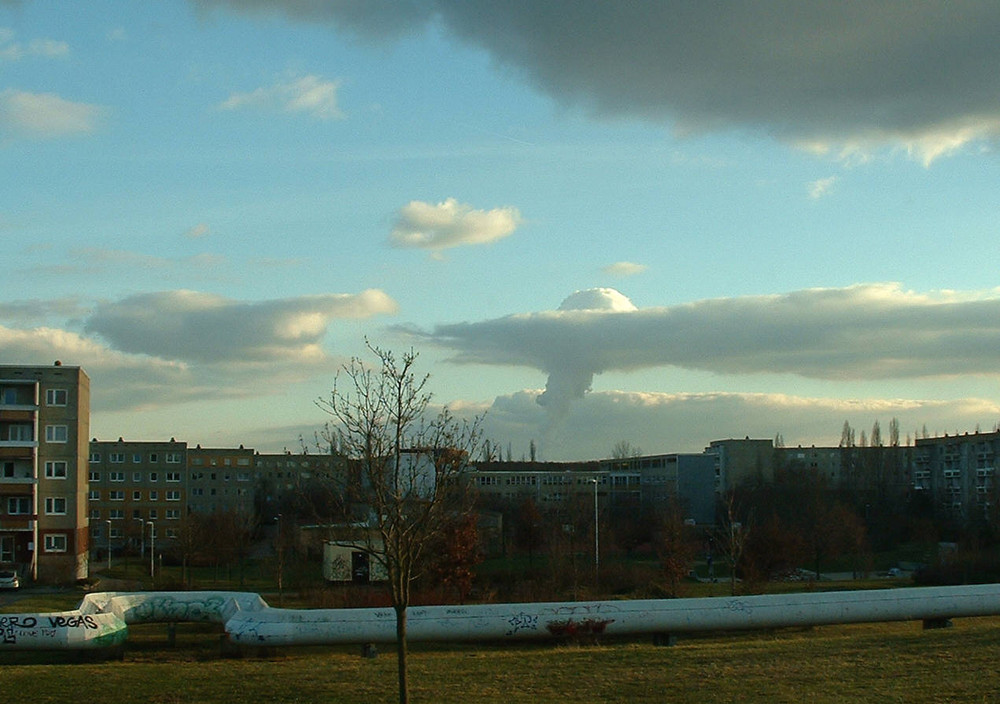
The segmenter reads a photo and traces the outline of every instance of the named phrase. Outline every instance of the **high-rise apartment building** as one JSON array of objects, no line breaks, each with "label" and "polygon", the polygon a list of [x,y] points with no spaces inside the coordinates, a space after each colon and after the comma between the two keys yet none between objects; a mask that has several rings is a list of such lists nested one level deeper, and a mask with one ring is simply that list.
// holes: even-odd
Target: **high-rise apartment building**
[{"label": "high-rise apartment building", "polygon": [[64,366],[57,362],[49,367],[0,365],[0,565],[17,569],[23,580],[50,583],[65,583],[88,577],[87,461],[90,409],[89,377],[80,367]]}]

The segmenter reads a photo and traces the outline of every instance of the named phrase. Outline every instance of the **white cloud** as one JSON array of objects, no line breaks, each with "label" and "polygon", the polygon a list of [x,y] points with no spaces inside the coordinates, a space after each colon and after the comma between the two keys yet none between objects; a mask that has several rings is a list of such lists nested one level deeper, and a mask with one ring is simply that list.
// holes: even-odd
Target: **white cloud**
[{"label": "white cloud", "polygon": [[248,108],[255,108],[305,114],[320,120],[340,119],[344,117],[337,100],[338,82],[324,79],[314,75],[309,75],[259,88],[247,93],[235,93],[217,106],[223,110],[234,110]]},{"label": "white cloud", "polygon": [[473,209],[471,205],[462,204],[452,197],[433,205],[419,201],[412,201],[400,209],[389,240],[396,246],[440,250],[458,246],[490,243],[510,235],[522,222],[520,212],[514,207],[495,208],[487,211]]},{"label": "white cloud", "polygon": [[209,235],[211,230],[207,224],[203,223],[198,223],[185,231],[184,236],[193,239],[197,239],[205,237]]},{"label": "white cloud", "polygon": [[831,176],[826,178],[820,179],[813,181],[808,184],[808,194],[811,199],[817,199],[821,198],[829,193],[837,182],[837,176]]},{"label": "white cloud", "polygon": [[767,0],[729,5],[721,12],[715,4],[665,0],[610,3],[599,0],[550,0],[544,3],[505,3],[492,0],[415,0],[405,3],[307,3],[297,0],[198,0],[199,5],[219,5],[251,12],[283,12],[296,20],[331,23],[367,37],[393,38],[434,24],[461,41],[486,49],[497,63],[514,67],[525,80],[565,104],[580,105],[599,117],[623,117],[671,124],[679,134],[735,129],[750,130],[853,159],[867,158],[875,151],[900,149],[927,164],[974,141],[1000,139],[1000,41],[1000,5],[990,0],[927,2],[897,0],[869,3],[817,2],[796,4],[793,13],[785,0]]},{"label": "white cloud", "polygon": [[82,366],[91,378],[93,387],[101,389],[92,398],[92,409],[132,409],[191,400],[204,392],[205,387],[198,383],[187,364],[147,355],[124,353],[111,348],[97,340],[70,331],[44,327],[25,330],[0,326],[0,356],[6,363],[21,364],[51,363],[58,359],[68,366]]},{"label": "white cloud", "polygon": [[[783,373],[824,380],[864,380],[941,377],[969,374],[997,377],[996,350],[1000,348],[1000,298],[996,293],[978,298],[953,294],[920,295],[891,284],[868,284],[839,289],[811,289],[780,295],[705,300],[677,306],[634,309],[618,300],[614,306],[566,305],[584,295],[578,291],[558,310],[514,315],[480,322],[439,325],[423,336],[424,341],[454,350],[455,362],[532,367],[549,375],[545,391],[537,400],[559,416],[590,389],[595,374],[670,366],[726,374]],[[611,289],[592,293],[607,301]]]},{"label": "white cloud", "polygon": [[17,61],[27,57],[60,58],[67,56],[70,50],[68,44],[64,42],[50,39],[34,39],[25,44],[15,41],[15,34],[13,30],[0,26],[0,61]]},{"label": "white cloud", "polygon": [[602,272],[613,276],[624,277],[630,277],[645,272],[648,267],[642,264],[626,261],[621,261],[602,267]]},{"label": "white cloud", "polygon": [[0,134],[7,133],[11,135],[32,138],[49,138],[91,133],[97,130],[106,111],[103,107],[82,103],[71,102],[51,93],[32,93],[10,89],[0,91]]},{"label": "white cloud", "polygon": [[328,294],[255,302],[236,301],[212,294],[181,290],[137,295],[120,301],[100,304],[87,322],[84,330],[104,339],[115,349],[134,354],[147,354],[194,363],[254,364],[283,361],[310,364],[325,360],[322,341],[330,323],[337,319],[356,319],[397,312],[396,303],[381,290],[372,289],[356,294]]},{"label": "white cloud", "polygon": [[532,389],[497,397],[489,406],[484,427],[485,436],[511,443],[515,458],[527,454],[530,441],[535,440],[542,460],[577,460],[609,457],[616,442],[625,440],[649,453],[680,452],[700,452],[713,440],[744,437],[773,438],[780,432],[788,446],[837,446],[844,421],[859,429],[868,429],[878,419],[884,429],[892,417],[900,421],[901,435],[914,437],[925,424],[932,433],[953,432],[957,429],[990,428],[1000,415],[1000,405],[979,398],[948,401],[863,398],[847,400],[776,394],[716,393],[659,393],[612,391],[590,393],[570,409],[564,423],[549,425],[544,411],[535,402],[538,392]]},{"label": "white cloud", "polygon": [[68,297],[56,299],[31,299],[0,302],[0,320],[33,322],[53,318],[82,317],[90,309],[77,299]]}]

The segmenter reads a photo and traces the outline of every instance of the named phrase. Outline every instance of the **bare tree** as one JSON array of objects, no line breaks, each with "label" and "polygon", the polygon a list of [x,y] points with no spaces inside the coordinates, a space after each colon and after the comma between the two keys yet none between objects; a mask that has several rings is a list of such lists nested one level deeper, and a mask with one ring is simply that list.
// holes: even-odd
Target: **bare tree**
[{"label": "bare tree", "polygon": [[376,360],[374,367],[355,357],[341,368],[329,398],[316,401],[318,406],[333,417],[341,438],[341,448],[356,467],[354,493],[369,509],[369,529],[358,547],[383,568],[388,580],[391,600],[396,615],[397,663],[400,703],[408,702],[407,649],[407,609],[411,601],[411,586],[430,566],[426,548],[436,542],[440,531],[455,517],[471,511],[471,497],[460,475],[478,441],[481,417],[461,423],[444,410],[430,418],[429,407],[432,396],[426,389],[428,376],[416,377],[414,369],[418,354],[411,350],[400,356],[367,343]]},{"label": "bare tree", "polygon": [[750,533],[752,521],[752,512],[745,517],[741,517],[739,504],[735,491],[730,491],[723,497],[721,507],[722,515],[717,517],[717,524],[715,534],[715,540],[725,555],[729,564],[731,589],[731,594],[735,596],[737,574]]},{"label": "bare tree", "polygon": [[680,596],[680,587],[683,580],[689,573],[697,553],[697,544],[692,538],[691,531],[684,524],[683,511],[676,501],[671,501],[655,532],[654,543],[661,570],[670,597],[675,598]]},{"label": "bare tree", "polygon": [[631,459],[642,455],[642,450],[638,447],[634,446],[626,440],[618,440],[612,449],[611,459],[620,460]]}]

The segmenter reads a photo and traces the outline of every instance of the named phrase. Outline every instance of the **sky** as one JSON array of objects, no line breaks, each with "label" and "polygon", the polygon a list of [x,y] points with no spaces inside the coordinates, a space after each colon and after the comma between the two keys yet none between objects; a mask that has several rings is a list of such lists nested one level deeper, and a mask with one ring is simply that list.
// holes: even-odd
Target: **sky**
[{"label": "sky", "polygon": [[92,378],[92,437],[297,451],[328,418],[317,405],[352,356],[371,361],[365,342],[398,352],[414,349],[436,402],[463,416],[485,413],[485,435],[511,459],[523,459],[534,442],[539,460],[603,459],[622,441],[644,453],[699,452],[714,439],[781,436],[787,446],[837,445],[845,421],[860,433],[896,418],[905,437],[994,429],[1000,419],[1000,41],[1000,5],[993,0],[846,2],[657,2],[424,0],[169,0],[151,3],[0,0],[0,364],[79,364]]}]

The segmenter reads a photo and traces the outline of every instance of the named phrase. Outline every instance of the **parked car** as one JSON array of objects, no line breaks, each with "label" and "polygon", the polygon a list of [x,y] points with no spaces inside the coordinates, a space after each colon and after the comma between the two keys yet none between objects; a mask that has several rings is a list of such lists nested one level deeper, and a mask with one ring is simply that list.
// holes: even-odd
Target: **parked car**
[{"label": "parked car", "polygon": [[4,569],[6,570],[0,570],[0,589],[18,589],[20,586],[19,579],[16,571],[14,570]]}]

